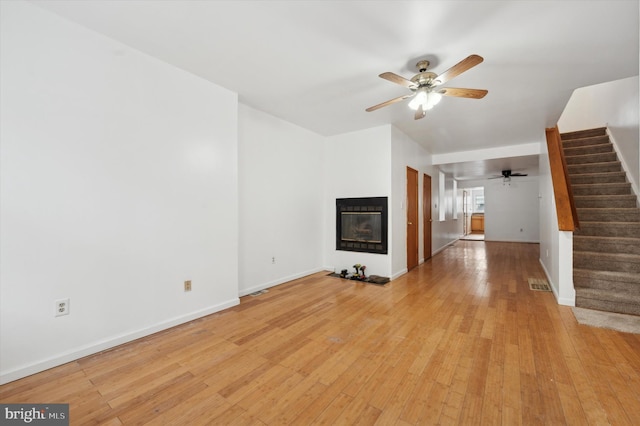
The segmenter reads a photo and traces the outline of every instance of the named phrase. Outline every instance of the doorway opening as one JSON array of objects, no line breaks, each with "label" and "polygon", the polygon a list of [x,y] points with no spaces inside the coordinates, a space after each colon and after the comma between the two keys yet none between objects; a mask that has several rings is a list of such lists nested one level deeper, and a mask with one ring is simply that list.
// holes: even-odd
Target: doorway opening
[{"label": "doorway opening", "polygon": [[469,240],[484,241],[485,237],[485,206],[484,187],[476,187],[474,188],[468,188],[463,191],[463,211],[464,223],[463,227],[464,231],[463,240]]}]

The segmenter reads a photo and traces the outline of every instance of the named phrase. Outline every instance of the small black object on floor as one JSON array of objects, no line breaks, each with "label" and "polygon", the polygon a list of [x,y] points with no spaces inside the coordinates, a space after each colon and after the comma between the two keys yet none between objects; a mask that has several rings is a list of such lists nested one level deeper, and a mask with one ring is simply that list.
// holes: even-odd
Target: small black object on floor
[{"label": "small black object on floor", "polygon": [[389,282],[390,280],[388,277],[384,277],[375,275],[370,275],[364,279],[357,277],[348,275],[343,277],[339,274],[335,273],[329,273],[328,276],[349,280],[362,282],[372,284],[379,285],[383,285]]}]

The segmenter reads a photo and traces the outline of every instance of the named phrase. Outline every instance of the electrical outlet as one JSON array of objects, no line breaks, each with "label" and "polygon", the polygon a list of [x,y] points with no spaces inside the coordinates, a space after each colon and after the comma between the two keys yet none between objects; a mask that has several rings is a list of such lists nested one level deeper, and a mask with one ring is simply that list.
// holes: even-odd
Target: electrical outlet
[{"label": "electrical outlet", "polygon": [[191,280],[187,280],[185,281],[184,282],[184,291],[187,292],[191,291],[192,287]]},{"label": "electrical outlet", "polygon": [[276,261],[275,257],[272,257],[272,264],[275,264],[276,262]]},{"label": "electrical outlet", "polygon": [[70,313],[70,300],[71,299],[67,298],[66,299],[62,299],[58,300],[55,301],[55,316],[57,317],[67,315]]}]

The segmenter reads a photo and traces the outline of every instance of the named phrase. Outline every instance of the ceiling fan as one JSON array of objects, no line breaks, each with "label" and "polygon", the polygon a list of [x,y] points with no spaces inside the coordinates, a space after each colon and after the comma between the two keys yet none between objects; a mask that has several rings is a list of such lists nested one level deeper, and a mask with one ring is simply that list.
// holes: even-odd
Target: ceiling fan
[{"label": "ceiling fan", "polygon": [[386,72],[379,75],[382,78],[410,89],[412,93],[389,100],[366,109],[367,113],[409,98],[413,98],[409,104],[409,107],[415,110],[415,120],[423,118],[426,114],[426,110],[433,108],[441,99],[441,95],[477,99],[482,99],[489,91],[481,89],[453,88],[446,88],[438,89],[437,87],[444,84],[453,78],[484,61],[481,56],[473,54],[458,63],[440,75],[427,71],[430,62],[426,60],[419,61],[416,66],[420,72],[410,79],[410,80],[391,72]]},{"label": "ceiling fan", "polygon": [[506,182],[510,181],[511,177],[521,177],[528,176],[528,174],[518,173],[514,173],[510,170],[508,169],[506,170],[502,170],[500,176],[495,176],[488,178],[490,179],[494,179],[501,178]]}]

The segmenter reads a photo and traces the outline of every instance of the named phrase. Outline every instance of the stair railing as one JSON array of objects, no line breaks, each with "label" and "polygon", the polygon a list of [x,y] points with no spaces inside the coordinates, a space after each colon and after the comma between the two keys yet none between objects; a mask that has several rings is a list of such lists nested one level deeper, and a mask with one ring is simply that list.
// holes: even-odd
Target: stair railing
[{"label": "stair railing", "polygon": [[568,170],[562,147],[562,143],[558,127],[554,127],[545,129],[553,187],[556,205],[556,209],[558,221],[558,226],[560,231],[573,231],[580,228],[576,209],[568,174]]}]

